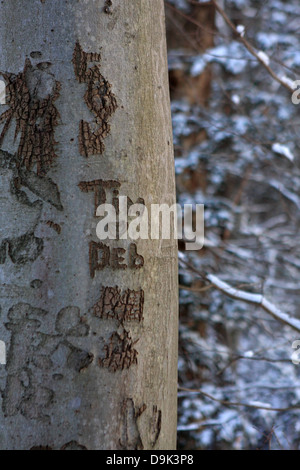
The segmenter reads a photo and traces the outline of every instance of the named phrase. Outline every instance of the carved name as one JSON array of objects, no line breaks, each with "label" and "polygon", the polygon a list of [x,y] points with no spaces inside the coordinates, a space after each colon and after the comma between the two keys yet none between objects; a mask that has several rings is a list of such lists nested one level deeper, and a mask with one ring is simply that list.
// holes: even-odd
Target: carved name
[{"label": "carved name", "polygon": [[134,321],[141,322],[143,319],[144,295],[144,291],[141,289],[137,291],[128,289],[126,290],[122,290],[117,286],[115,287],[104,287],[102,290],[101,296],[98,302],[94,305],[93,310],[94,315],[102,319],[117,319],[121,324],[125,321]]},{"label": "carved name", "polygon": [[[95,180],[87,182],[80,182],[78,186],[79,186],[80,190],[86,193],[90,192],[94,192],[94,198],[95,216],[98,206],[107,202],[107,190],[112,190],[114,198],[119,196],[118,188],[122,185],[118,181],[112,180],[108,180],[104,181],[99,179],[100,180]],[[114,200],[112,198],[112,203]]]},{"label": "carved name", "polygon": [[101,271],[107,267],[114,269],[124,270],[128,268],[131,269],[141,269],[144,265],[144,259],[141,255],[137,253],[137,248],[136,244],[131,244],[128,249],[118,248],[111,248],[107,245],[100,242],[99,243],[91,241],[89,245],[89,257],[90,275],[94,279],[96,271]]}]

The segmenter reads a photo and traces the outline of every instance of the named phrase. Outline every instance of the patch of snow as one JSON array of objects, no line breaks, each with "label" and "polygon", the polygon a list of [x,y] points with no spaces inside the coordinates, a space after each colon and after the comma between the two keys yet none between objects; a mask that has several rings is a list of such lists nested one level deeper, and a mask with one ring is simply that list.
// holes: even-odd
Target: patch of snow
[{"label": "patch of snow", "polygon": [[272,150],[276,153],[281,155],[287,158],[288,160],[293,161],[294,161],[294,156],[288,147],[279,143],[274,143],[272,146]]},{"label": "patch of snow", "polygon": [[237,32],[241,35],[239,36],[244,37],[245,33],[245,26],[243,25],[238,25],[236,29],[237,29]]},{"label": "patch of snow", "polygon": [[250,400],[249,405],[254,406],[268,408],[272,408],[272,407],[269,403],[265,403],[260,401],[251,401]]},{"label": "patch of snow", "polygon": [[288,85],[290,88],[294,89],[294,83],[295,81],[286,76],[280,76],[281,81]]},{"label": "patch of snow", "polygon": [[295,36],[286,34],[271,33],[265,32],[259,32],[256,36],[257,40],[264,49],[269,49],[279,44],[285,44],[297,46],[298,40]]},{"label": "patch of snow", "polygon": [[272,14],[272,20],[280,24],[284,25],[286,22],[287,21],[287,17],[285,13],[280,11],[273,11]]},{"label": "patch of snow", "polygon": [[199,56],[197,56],[194,61],[190,71],[191,76],[195,77],[196,76],[200,75],[204,70],[207,64],[207,60],[201,55]]},{"label": "patch of snow", "polygon": [[235,94],[231,96],[231,99],[234,104],[239,105],[240,103],[240,97],[236,94]]},{"label": "patch of snow", "polygon": [[235,75],[239,74],[244,71],[248,63],[248,59],[253,57],[248,52],[243,45],[236,41],[232,41],[230,44],[226,45],[223,44],[207,51],[204,55],[205,59],[209,62],[215,62],[223,65],[226,70],[231,73]]},{"label": "patch of snow", "polygon": [[265,52],[261,51],[260,50],[257,54],[259,58],[264,64],[268,66],[270,62],[270,60],[268,56]]},{"label": "patch of snow", "polygon": [[252,358],[254,356],[254,352],[252,351],[246,351],[243,355],[245,356],[243,357]]}]

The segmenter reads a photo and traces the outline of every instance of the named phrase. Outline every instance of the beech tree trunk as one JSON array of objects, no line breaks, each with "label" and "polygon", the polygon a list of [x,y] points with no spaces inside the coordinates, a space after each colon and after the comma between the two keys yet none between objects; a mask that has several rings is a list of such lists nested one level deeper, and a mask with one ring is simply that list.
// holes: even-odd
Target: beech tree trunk
[{"label": "beech tree trunk", "polygon": [[96,207],[105,202],[117,205],[118,195],[128,196],[130,203],[141,202],[173,205],[175,200],[172,139],[167,72],[163,0],[10,0],[1,4],[0,40],[0,74],[6,85],[6,105],[1,105],[0,166],[1,189],[0,204],[0,293],[1,297],[0,340],[6,344],[7,365],[0,365],[0,386],[2,393],[0,417],[0,449],[173,449],[176,441],[177,343],[177,254],[175,240],[106,240],[102,244],[96,235]]}]

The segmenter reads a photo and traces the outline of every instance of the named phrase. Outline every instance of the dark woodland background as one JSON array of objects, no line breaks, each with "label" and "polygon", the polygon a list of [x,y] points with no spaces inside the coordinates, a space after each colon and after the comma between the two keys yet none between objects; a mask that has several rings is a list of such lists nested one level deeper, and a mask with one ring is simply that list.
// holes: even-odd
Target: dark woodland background
[{"label": "dark woodland background", "polygon": [[[264,295],[274,305],[295,318],[299,318],[300,238],[300,162],[299,105],[292,104],[290,91],[271,76],[267,68],[271,68],[279,79],[288,85],[300,77],[300,5],[298,1],[227,0],[218,2],[233,23],[232,29],[210,1],[166,0],[167,31],[178,203],[205,204],[205,247],[198,252],[184,252],[184,243],[180,242],[180,329],[178,445],[180,449],[300,449],[300,429],[300,366],[291,362],[293,341],[300,339],[300,333],[278,321],[257,305],[230,298],[207,282],[207,274],[213,274],[232,286],[245,291]],[[263,59],[267,67],[260,63],[241,42],[239,34],[246,38]]]}]

